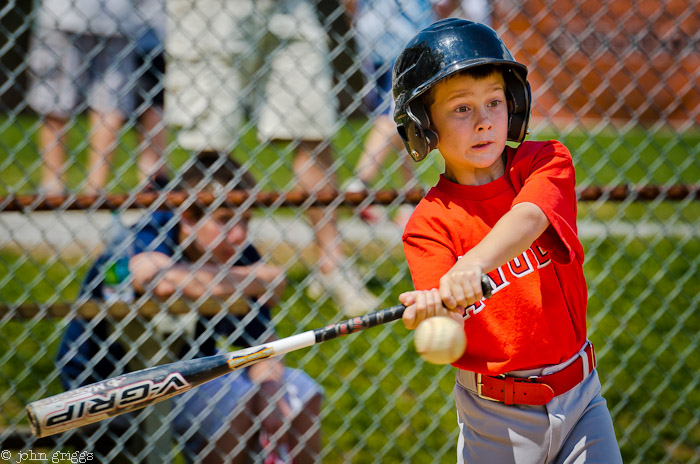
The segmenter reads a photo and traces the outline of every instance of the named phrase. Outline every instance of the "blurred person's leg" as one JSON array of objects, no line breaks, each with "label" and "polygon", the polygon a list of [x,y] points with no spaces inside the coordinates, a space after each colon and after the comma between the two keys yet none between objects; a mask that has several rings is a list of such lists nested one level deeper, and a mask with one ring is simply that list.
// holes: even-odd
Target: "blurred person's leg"
[{"label": "blurred person's leg", "polygon": [[[299,188],[305,192],[322,193],[331,193],[335,191],[335,177],[330,170],[333,160],[332,150],[327,146],[320,149],[320,142],[300,142],[294,162],[294,169]],[[337,224],[337,215],[334,210],[329,212],[327,208],[313,207],[306,210],[312,225],[320,253],[319,269],[326,275],[336,270],[343,257]]]},{"label": "blurred person's leg", "polygon": [[362,69],[367,85],[371,86],[371,90],[364,98],[372,123],[370,130],[365,139],[362,153],[354,169],[355,178],[349,186],[351,190],[369,186],[376,177],[388,155],[394,148],[395,144],[400,142],[393,118],[393,106],[391,66],[384,62],[376,62],[368,58],[363,63]]},{"label": "blurred person's leg", "polygon": [[155,49],[161,45],[156,33],[152,32],[148,37],[151,41],[142,41],[143,48],[137,50],[135,68],[140,75],[135,92],[135,107],[138,113],[137,131],[139,136],[139,154],[137,164],[139,185],[145,185],[147,189],[160,189],[168,180],[164,160],[167,143],[167,133],[164,121],[164,95],[165,57],[162,49]]},{"label": "blurred person's leg", "polygon": [[[362,154],[355,168],[356,177],[345,186],[345,191],[356,192],[362,192],[367,190],[380,173],[381,167],[390,153],[396,153],[400,160],[400,172],[403,183],[399,189],[408,189],[413,187],[416,181],[411,161],[396,130],[396,125],[391,116],[387,114],[380,114],[375,119],[365,141]],[[382,221],[387,215],[382,207],[375,205],[369,205],[359,212],[361,218],[371,224]],[[411,205],[403,204],[398,207],[393,221],[403,230],[413,210]],[[387,188],[384,181],[381,188]]]},{"label": "blurred person's leg", "polygon": [[[356,167],[356,175],[365,185],[369,185],[376,177],[382,165],[390,152],[395,151],[399,152],[402,147],[401,141],[396,129],[396,125],[391,116],[383,114],[376,117],[365,141],[363,152]],[[412,178],[412,170],[410,174]]]},{"label": "blurred person's leg", "polygon": [[79,100],[84,74],[81,70],[81,58],[79,50],[75,46],[75,36],[64,32],[37,26],[31,39],[28,57],[28,75],[29,85],[27,98],[28,106],[43,118],[43,123],[40,127],[37,135],[39,148],[43,160],[41,188],[45,193],[58,194],[65,192],[64,176],[67,141],[66,133],[70,116]]},{"label": "blurred person's leg", "polygon": [[[364,149],[356,167],[356,177],[344,187],[346,191],[355,192],[361,192],[366,191],[380,173],[381,167],[391,152],[395,153],[399,156],[400,162],[399,170],[403,183],[398,189],[409,189],[415,186],[416,179],[411,160],[405,151],[403,144],[398,134],[392,117],[382,114],[377,117],[365,141]],[[387,215],[383,208],[378,205],[369,205],[359,212],[361,218],[372,225],[385,219]],[[393,221],[403,230],[414,208],[406,203],[398,206]],[[382,181],[382,188],[387,188],[386,183]]]},{"label": "blurred person's leg", "polygon": [[[401,161],[400,171],[404,180],[404,185],[400,187],[406,190],[409,190],[418,186],[418,179],[416,176],[414,169],[414,163],[405,151],[403,144],[398,134],[397,137],[399,148],[397,148]],[[403,231],[414,210],[414,206],[408,203],[404,203],[398,206],[393,219],[394,223]]]},{"label": "blurred person's leg", "polygon": [[[391,66],[384,62],[366,62],[363,67],[365,78],[369,85],[373,86],[371,91],[365,99],[368,107],[372,112],[373,121],[370,130],[365,139],[362,153],[355,167],[355,177],[344,186],[344,190],[351,192],[366,192],[370,186],[374,183],[381,171],[382,166],[390,153],[395,153],[399,158],[400,173],[404,184],[400,188],[411,187],[415,182],[414,174],[393,120],[393,107]],[[359,209],[359,216],[368,223],[373,224],[386,220],[387,216],[386,209],[378,205],[371,204]],[[409,205],[399,205],[394,220],[402,229],[413,210]],[[391,184],[389,179],[381,179],[378,188],[388,188]],[[389,171],[388,176],[392,177],[393,171]]]},{"label": "blurred person's leg", "polygon": [[128,38],[107,38],[89,35],[81,35],[75,44],[90,61],[85,65],[89,66],[89,85],[87,93],[88,116],[90,131],[90,148],[88,164],[88,174],[84,190],[90,194],[104,189],[110,172],[114,172],[112,164],[113,153],[117,147],[120,131],[127,118],[133,117],[135,96],[133,90],[134,83],[131,77],[134,73],[135,55],[134,51],[128,52],[130,45]]},{"label": "blurred person's leg", "polygon": [[64,118],[47,115],[43,123],[39,129],[39,148],[43,158],[41,188],[44,193],[49,194],[61,194],[64,190],[64,174],[63,172],[66,152],[65,143],[66,137],[65,132],[68,121]]},{"label": "blurred person's leg", "polygon": [[[379,301],[366,289],[361,277],[351,264],[346,262],[341,248],[342,239],[337,226],[337,215],[335,211],[322,207],[307,208],[306,213],[311,223],[319,253],[318,271],[309,288],[309,295],[318,300],[326,290],[331,294],[342,311],[349,316],[360,315],[378,308]],[[335,177],[330,168],[333,162],[333,155],[329,146],[322,147],[322,142],[300,142],[294,162],[294,170],[299,188],[306,192],[317,193],[333,193],[336,189]]]},{"label": "blurred person's leg", "polygon": [[[265,98],[259,112],[259,135],[262,141],[278,140],[299,143],[293,166],[299,188],[308,193],[338,191],[333,167],[334,161],[329,144],[337,130],[337,100],[333,88],[332,70],[326,44],[327,36],[312,6],[308,2],[300,1],[294,4],[294,8],[271,15],[268,22],[270,33],[275,36],[279,44],[268,57],[269,72],[265,90]],[[343,257],[341,247],[342,238],[338,230],[335,211],[330,211],[326,208],[312,208],[306,211],[312,225],[319,254],[319,264],[309,291],[312,297],[320,297],[325,291],[333,296],[341,310],[350,315],[358,315],[376,309],[378,302],[366,289],[352,262]]]},{"label": "blurred person's leg", "polygon": [[156,181],[160,178],[166,178],[165,168],[161,160],[165,153],[167,142],[167,134],[163,122],[162,111],[161,107],[149,106],[142,115],[139,127],[140,131],[140,143],[143,148],[139,156],[138,164],[139,178],[140,183],[150,180]]},{"label": "blurred person's leg", "polygon": [[103,190],[112,167],[112,156],[117,144],[119,131],[125,120],[123,114],[118,110],[103,114],[96,111],[89,111],[90,137],[89,168],[86,187],[85,189],[86,193],[94,193]]}]

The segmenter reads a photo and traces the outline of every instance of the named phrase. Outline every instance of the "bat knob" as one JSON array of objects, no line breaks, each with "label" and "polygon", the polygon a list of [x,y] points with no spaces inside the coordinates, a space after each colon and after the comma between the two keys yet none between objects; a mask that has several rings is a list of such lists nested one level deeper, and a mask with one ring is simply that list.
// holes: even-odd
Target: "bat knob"
[{"label": "bat knob", "polygon": [[485,274],[484,273],[481,277],[481,281],[482,291],[484,298],[488,299],[491,298],[492,294],[492,290],[493,290],[490,278]]}]

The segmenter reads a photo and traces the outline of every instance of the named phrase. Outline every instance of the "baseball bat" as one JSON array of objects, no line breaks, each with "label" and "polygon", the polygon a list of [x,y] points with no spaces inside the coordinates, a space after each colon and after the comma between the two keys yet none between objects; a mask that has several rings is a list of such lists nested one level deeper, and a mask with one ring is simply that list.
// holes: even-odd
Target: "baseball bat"
[{"label": "baseball bat", "polygon": [[[254,364],[262,360],[278,356],[332,339],[402,318],[406,306],[397,305],[371,313],[253,347],[233,352],[171,363],[125,374],[33,402],[26,407],[32,433],[39,438],[59,433],[143,408],[181,394],[209,381],[231,372]],[[485,298],[491,295],[491,286],[485,275],[482,279],[482,288]]]},{"label": "baseball bat", "polygon": [[37,437],[48,436],[143,408],[181,394],[204,383],[236,370],[249,366],[265,359],[281,355],[345,335],[402,318],[405,306],[395,306],[343,321],[321,328],[294,335],[257,346],[229,353],[175,362],[125,374],[30,403],[26,408],[32,432]]}]

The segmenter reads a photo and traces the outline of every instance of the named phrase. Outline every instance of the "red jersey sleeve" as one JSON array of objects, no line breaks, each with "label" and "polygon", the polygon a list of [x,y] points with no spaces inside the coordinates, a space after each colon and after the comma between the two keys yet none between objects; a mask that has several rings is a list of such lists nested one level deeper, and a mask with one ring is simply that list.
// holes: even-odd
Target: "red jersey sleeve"
[{"label": "red jersey sleeve", "polygon": [[551,225],[538,239],[537,243],[542,249],[551,252],[553,260],[562,264],[568,264],[575,258],[583,261],[584,253],[578,237],[576,224],[577,210],[575,173],[570,152],[564,145],[556,141],[546,142],[524,142],[516,149],[508,148],[515,151],[507,167],[510,179],[517,193],[512,205],[527,202],[535,204],[545,213]]},{"label": "red jersey sleeve", "polygon": [[450,226],[443,222],[447,219],[442,212],[442,208],[438,207],[437,200],[428,195],[416,208],[406,229],[411,233],[405,233],[403,239],[405,253],[414,285],[416,290],[427,290],[438,287],[440,278],[456,263],[457,255],[454,244],[450,239],[448,231]]}]

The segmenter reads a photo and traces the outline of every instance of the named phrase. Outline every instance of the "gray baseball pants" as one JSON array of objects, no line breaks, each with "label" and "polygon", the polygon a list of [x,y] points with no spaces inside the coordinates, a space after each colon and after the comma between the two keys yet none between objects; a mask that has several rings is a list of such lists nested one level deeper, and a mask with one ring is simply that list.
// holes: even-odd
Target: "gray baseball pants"
[{"label": "gray baseball pants", "polygon": [[555,397],[545,406],[509,405],[477,397],[473,372],[458,371],[456,385],[454,390],[460,433],[457,450],[457,463],[524,464],[558,464],[623,463],[614,431],[612,420],[604,399],[601,395],[601,385],[595,369],[582,382],[568,392]]}]

